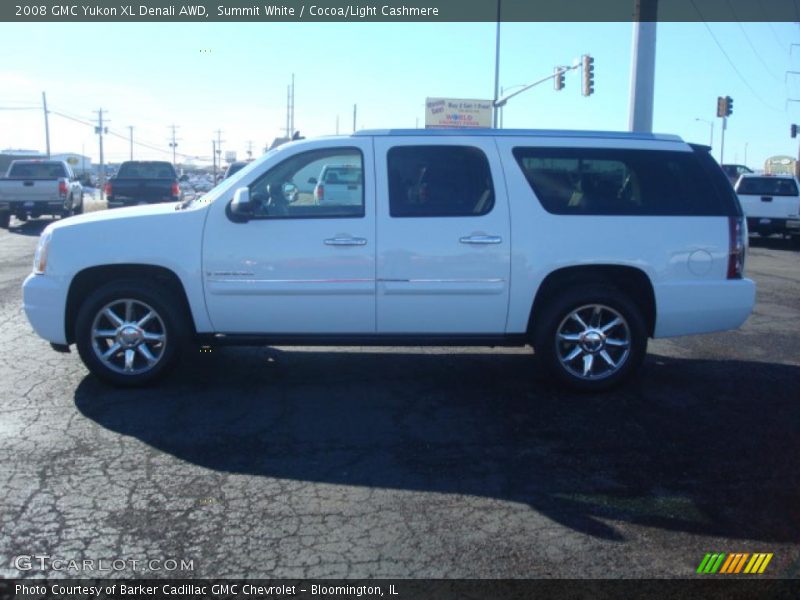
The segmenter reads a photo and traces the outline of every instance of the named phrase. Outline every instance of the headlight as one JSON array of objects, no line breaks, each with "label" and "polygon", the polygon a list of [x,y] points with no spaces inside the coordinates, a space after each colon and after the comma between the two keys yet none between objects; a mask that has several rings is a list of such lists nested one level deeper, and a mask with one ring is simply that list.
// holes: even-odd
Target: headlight
[{"label": "headlight", "polygon": [[52,237],[52,233],[49,231],[45,231],[40,237],[35,251],[33,265],[34,274],[44,274],[46,267],[49,247]]}]

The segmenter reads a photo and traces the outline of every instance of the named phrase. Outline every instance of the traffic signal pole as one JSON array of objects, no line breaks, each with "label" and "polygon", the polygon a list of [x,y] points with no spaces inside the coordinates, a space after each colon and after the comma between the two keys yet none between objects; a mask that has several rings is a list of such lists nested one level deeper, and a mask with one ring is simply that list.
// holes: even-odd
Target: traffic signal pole
[{"label": "traffic signal pole", "polygon": [[724,149],[725,133],[727,125],[727,117],[723,115],[722,120],[722,127],[720,147],[720,164],[724,164]]}]

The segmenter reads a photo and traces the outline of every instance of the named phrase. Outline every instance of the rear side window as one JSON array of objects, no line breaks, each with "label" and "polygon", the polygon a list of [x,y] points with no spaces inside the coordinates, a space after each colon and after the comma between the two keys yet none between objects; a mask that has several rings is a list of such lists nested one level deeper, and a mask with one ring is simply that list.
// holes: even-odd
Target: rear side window
[{"label": "rear side window", "polygon": [[68,177],[69,175],[65,170],[64,165],[57,163],[48,163],[26,163],[16,164],[11,167],[8,177],[13,178],[48,179],[54,179]]},{"label": "rear side window", "polygon": [[650,151],[589,148],[531,148],[517,147],[513,152],[518,163],[545,210],[555,214],[594,215],[672,215],[705,216],[730,215],[735,210],[720,197],[695,152]]},{"label": "rear side window", "polygon": [[170,163],[164,162],[139,162],[137,163],[123,163],[120,167],[116,177],[121,178],[133,178],[156,179],[162,178],[165,179],[177,177],[173,167]]},{"label": "rear side window", "polygon": [[390,149],[387,156],[388,167],[390,215],[394,217],[453,217],[486,215],[494,206],[494,191],[489,164],[485,154],[479,149],[472,146],[398,146]]},{"label": "rear side window", "polygon": [[796,183],[793,179],[768,177],[749,177],[742,178],[737,187],[737,193],[744,195],[775,196],[798,196],[798,189]]}]

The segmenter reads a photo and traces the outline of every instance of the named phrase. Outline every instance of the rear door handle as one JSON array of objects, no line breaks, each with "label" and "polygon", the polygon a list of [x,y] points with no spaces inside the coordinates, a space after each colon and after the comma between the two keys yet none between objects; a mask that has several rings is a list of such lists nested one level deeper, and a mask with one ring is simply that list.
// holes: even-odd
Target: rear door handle
[{"label": "rear door handle", "polygon": [[498,244],[502,243],[502,239],[500,236],[488,235],[473,235],[471,236],[464,236],[459,239],[460,243],[464,244],[481,245]]},{"label": "rear door handle", "polygon": [[367,244],[367,240],[365,238],[349,237],[338,237],[334,238],[329,238],[324,240],[324,245],[335,246],[363,246]]}]

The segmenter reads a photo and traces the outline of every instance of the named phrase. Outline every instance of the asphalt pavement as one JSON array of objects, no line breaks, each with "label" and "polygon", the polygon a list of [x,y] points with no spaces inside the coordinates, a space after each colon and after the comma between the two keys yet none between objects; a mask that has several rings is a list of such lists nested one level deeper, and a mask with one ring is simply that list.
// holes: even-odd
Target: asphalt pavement
[{"label": "asphalt pavement", "polygon": [[779,239],[752,240],[747,271],[759,283],[756,312],[739,331],[652,342],[642,374],[621,390],[595,396],[568,393],[538,375],[531,349],[445,348],[225,348],[185,358],[180,368],[154,389],[114,390],[90,376],[75,354],[58,354],[33,333],[22,311],[20,285],[30,269],[36,238],[48,220],[37,220],[0,231],[0,577],[131,577],[392,578],[693,577],[706,552],[774,552],[763,577],[800,577],[800,250]]}]

